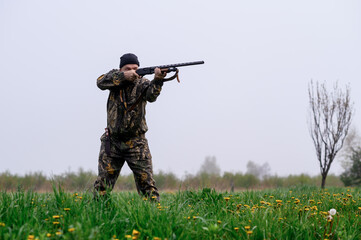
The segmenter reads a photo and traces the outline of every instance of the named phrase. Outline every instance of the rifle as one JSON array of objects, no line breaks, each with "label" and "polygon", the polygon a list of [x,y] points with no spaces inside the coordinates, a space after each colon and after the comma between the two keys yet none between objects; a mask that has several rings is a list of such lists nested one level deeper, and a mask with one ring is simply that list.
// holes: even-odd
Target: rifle
[{"label": "rifle", "polygon": [[166,73],[172,72],[176,72],[175,76],[168,79],[165,79],[165,81],[168,81],[174,79],[176,76],[179,83],[178,75],[178,71],[177,67],[189,66],[194,65],[204,64],[204,61],[193,61],[195,62],[190,62],[174,64],[164,65],[155,66],[142,68],[138,68],[136,71],[136,73],[140,76],[142,76],[155,73],[154,72],[155,68],[160,68],[162,72],[168,72]]},{"label": "rifle", "polygon": [[[195,65],[204,64],[204,61],[194,61],[196,62],[191,62],[174,64],[164,65],[141,68],[136,69],[136,73],[140,76],[142,76],[155,73],[154,72],[155,68],[160,68],[162,72],[171,72],[175,71],[176,73],[175,75],[169,78],[165,79],[163,79],[163,82],[172,80],[177,77],[177,81],[180,82],[178,76],[178,71],[177,67],[188,66]],[[136,101],[127,111],[132,111],[139,103],[142,99],[147,89],[144,89],[144,90]]]}]

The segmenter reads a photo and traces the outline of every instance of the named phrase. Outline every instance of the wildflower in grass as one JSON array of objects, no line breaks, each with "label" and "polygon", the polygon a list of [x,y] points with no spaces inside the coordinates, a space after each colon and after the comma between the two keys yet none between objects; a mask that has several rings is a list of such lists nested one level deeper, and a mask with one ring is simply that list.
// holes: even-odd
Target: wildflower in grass
[{"label": "wildflower in grass", "polygon": [[227,203],[230,199],[229,197],[224,197],[224,199]]},{"label": "wildflower in grass", "polygon": [[132,232],[132,235],[135,236],[139,236],[140,234],[140,232],[134,229]]},{"label": "wildflower in grass", "polygon": [[61,231],[57,231],[56,234],[58,236],[62,235],[62,232]]},{"label": "wildflower in grass", "polygon": [[216,222],[219,224],[223,223],[219,220]]},{"label": "wildflower in grass", "polygon": [[75,228],[69,228],[68,231],[71,232],[75,231]]},{"label": "wildflower in grass", "polygon": [[331,215],[335,215],[336,214],[336,210],[334,209],[330,209],[329,214]]},{"label": "wildflower in grass", "polygon": [[238,229],[240,228],[236,227],[233,229],[237,232],[240,230]]},{"label": "wildflower in grass", "polygon": [[276,200],[277,203],[282,203],[282,200]]},{"label": "wildflower in grass", "polygon": [[133,237],[130,235],[125,235],[125,238],[130,239]]},{"label": "wildflower in grass", "polygon": [[358,207],[358,210],[361,210],[361,207]]},{"label": "wildflower in grass", "polygon": [[59,225],[61,223],[59,222],[53,222],[53,225]]},{"label": "wildflower in grass", "polygon": [[1,222],[0,223],[0,227],[5,227],[5,223]]},{"label": "wildflower in grass", "polygon": [[245,232],[249,235],[250,235],[254,232],[250,230],[250,231]]},{"label": "wildflower in grass", "polygon": [[34,240],[35,238],[35,236],[33,235],[28,235],[28,238],[26,239],[30,240]]},{"label": "wildflower in grass", "polygon": [[317,211],[318,210],[317,206],[312,206],[311,209]]},{"label": "wildflower in grass", "polygon": [[161,240],[161,238],[157,237],[153,237],[153,240]]},{"label": "wildflower in grass", "polygon": [[250,228],[252,227],[248,226],[243,227],[246,229],[244,230],[250,230]]},{"label": "wildflower in grass", "polygon": [[64,208],[64,211],[70,211],[70,208]]},{"label": "wildflower in grass", "polygon": [[54,215],[53,218],[55,219],[59,219],[61,217],[58,215]]},{"label": "wildflower in grass", "polygon": [[49,233],[46,234],[47,237],[51,237],[53,235]]}]

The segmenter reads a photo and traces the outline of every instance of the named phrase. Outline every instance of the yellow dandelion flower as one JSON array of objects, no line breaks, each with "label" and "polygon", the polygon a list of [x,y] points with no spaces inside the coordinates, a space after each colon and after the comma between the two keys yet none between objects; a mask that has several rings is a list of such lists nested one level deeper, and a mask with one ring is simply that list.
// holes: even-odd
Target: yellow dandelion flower
[{"label": "yellow dandelion flower", "polygon": [[53,218],[55,219],[59,219],[61,217],[58,215],[54,215]]},{"label": "yellow dandelion flower", "polygon": [[70,211],[70,208],[64,208],[64,211]]},{"label": "yellow dandelion flower", "polygon": [[57,230],[56,235],[62,235],[62,232],[58,231]]},{"label": "yellow dandelion flower", "polygon": [[68,231],[71,232],[75,231],[75,228],[69,228]]},{"label": "yellow dandelion flower", "polygon": [[254,232],[252,231],[247,231],[246,233],[249,235],[250,235]]},{"label": "yellow dandelion flower", "polygon": [[358,210],[361,210],[361,207],[358,207]]},{"label": "yellow dandelion flower", "polygon": [[157,237],[153,237],[153,240],[161,240],[161,238]]},{"label": "yellow dandelion flower", "polygon": [[127,238],[132,238],[132,236],[130,235],[125,235],[125,238],[129,239]]},{"label": "yellow dandelion flower", "polygon": [[219,224],[223,223],[219,220],[216,222]]},{"label": "yellow dandelion flower", "polygon": [[47,237],[51,237],[52,235],[49,233],[46,234]]},{"label": "yellow dandelion flower", "polygon": [[246,229],[244,230],[248,230],[252,227],[248,226],[243,227]]},{"label": "yellow dandelion flower", "polygon": [[276,200],[277,203],[282,203],[282,200]]},{"label": "yellow dandelion flower", "polygon": [[53,222],[54,225],[56,225],[60,224],[60,222]]},{"label": "yellow dandelion flower", "polygon": [[34,235],[28,235],[28,240],[32,240],[36,238],[35,237]]},{"label": "yellow dandelion flower", "polygon": [[140,233],[140,232],[134,229],[132,232],[133,237],[134,236],[138,236]]},{"label": "yellow dandelion flower", "polygon": [[237,227],[235,227],[234,230],[238,232],[239,228]]},{"label": "yellow dandelion flower", "polygon": [[0,227],[5,227],[5,223],[1,222],[0,223]]}]

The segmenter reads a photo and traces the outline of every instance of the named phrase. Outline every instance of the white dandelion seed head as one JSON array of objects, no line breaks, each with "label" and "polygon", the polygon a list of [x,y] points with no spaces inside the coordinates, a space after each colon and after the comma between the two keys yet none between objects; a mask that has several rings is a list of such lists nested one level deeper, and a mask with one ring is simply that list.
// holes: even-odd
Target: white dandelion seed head
[{"label": "white dandelion seed head", "polygon": [[330,215],[335,215],[337,211],[334,209],[330,209],[329,211]]}]

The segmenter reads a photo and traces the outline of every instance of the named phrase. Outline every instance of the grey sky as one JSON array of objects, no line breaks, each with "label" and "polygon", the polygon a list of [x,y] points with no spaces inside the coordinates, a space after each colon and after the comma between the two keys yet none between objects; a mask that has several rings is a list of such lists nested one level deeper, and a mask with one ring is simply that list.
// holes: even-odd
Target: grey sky
[{"label": "grey sky", "polygon": [[[307,86],[310,80],[332,83],[338,80],[342,87],[349,82],[356,111],[353,125],[360,129],[361,92],[361,2],[356,0],[284,1],[209,1],[204,0],[160,1],[90,1],[0,0],[0,65],[2,86],[0,90],[0,140],[1,172],[8,170],[13,173],[23,174],[27,172],[40,170],[47,174],[61,173],[70,168],[75,171],[80,167],[96,171],[100,137],[106,125],[106,104],[108,92],[99,90],[95,83],[97,76],[119,66],[119,58],[123,53],[132,52],[138,55],[142,66],[204,60],[205,65],[182,68],[180,73],[181,83],[171,82],[165,84],[158,100],[147,107],[148,138],[153,158],[154,170],[172,171],[181,177],[185,172],[196,173],[206,156],[215,156],[223,171],[244,171],[249,160],[262,164],[268,161],[272,172],[281,175],[305,173],[318,174],[319,170],[307,125],[308,103]],[[339,163],[335,163],[330,172],[339,173],[343,170]],[[122,173],[130,173],[129,168],[125,167]]]}]

